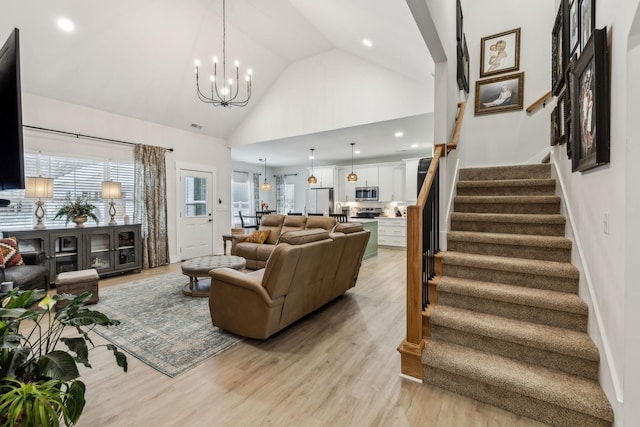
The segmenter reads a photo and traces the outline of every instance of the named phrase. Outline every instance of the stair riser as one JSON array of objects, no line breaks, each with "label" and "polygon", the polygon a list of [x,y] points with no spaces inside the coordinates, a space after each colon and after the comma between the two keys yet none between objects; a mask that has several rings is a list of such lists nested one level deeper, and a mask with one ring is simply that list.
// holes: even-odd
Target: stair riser
[{"label": "stair riser", "polygon": [[597,380],[598,374],[598,362],[582,359],[578,357],[566,355],[498,339],[444,327],[433,321],[432,325],[432,338],[506,357],[547,368],[556,369],[569,374],[581,376],[593,380]]},{"label": "stair riser", "polygon": [[457,189],[456,194],[460,196],[517,196],[540,195],[555,195],[555,186],[525,186],[503,187],[497,187],[493,186],[485,187],[470,187],[458,186]]},{"label": "stair riser", "polygon": [[516,234],[533,235],[558,236],[564,236],[565,232],[565,224],[541,224],[519,223],[489,222],[480,222],[452,220],[451,225],[452,231],[468,231],[494,233]]},{"label": "stair riser", "polygon": [[461,169],[459,173],[459,181],[499,180],[528,179],[547,179],[551,177],[550,165],[527,165],[525,166],[517,166],[490,168],[481,168]]},{"label": "stair riser", "polygon": [[457,201],[453,203],[455,212],[474,213],[488,213],[511,214],[559,214],[560,210],[560,206],[559,202],[547,203],[470,203]]},{"label": "stair riser", "polygon": [[443,275],[481,281],[493,282],[540,289],[552,290],[561,292],[574,293],[578,293],[578,280],[564,277],[548,276],[507,271],[485,269],[460,265],[453,265],[444,260],[443,267]]},{"label": "stair riser", "polygon": [[520,304],[474,297],[474,296],[450,293],[445,291],[439,290],[438,295],[438,303],[444,305],[450,306],[493,315],[545,325],[559,327],[573,330],[581,332],[586,332],[587,328],[587,316],[579,314],[529,306]]},{"label": "stair riser", "polygon": [[526,417],[548,424],[571,427],[579,426],[584,427],[610,427],[611,423],[604,420],[536,399],[531,398],[499,387],[481,382],[449,372],[423,365],[423,371],[425,382],[469,397]]},{"label": "stair riser", "polygon": [[477,254],[539,260],[565,262],[571,262],[571,249],[547,247],[538,247],[518,245],[508,245],[478,242],[468,242],[448,239],[447,251]]}]

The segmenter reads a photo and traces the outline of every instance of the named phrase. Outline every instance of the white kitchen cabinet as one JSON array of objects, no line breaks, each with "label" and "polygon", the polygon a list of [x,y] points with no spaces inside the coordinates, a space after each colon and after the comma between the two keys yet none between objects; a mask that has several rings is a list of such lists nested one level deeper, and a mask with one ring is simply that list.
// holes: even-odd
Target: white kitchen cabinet
[{"label": "white kitchen cabinet", "polygon": [[[335,171],[335,167],[313,167],[313,173],[317,180],[317,184],[311,184],[310,186],[318,188],[325,188],[334,187],[335,176],[334,178]],[[309,177],[311,174],[311,170],[309,167]]]},{"label": "white kitchen cabinet", "polygon": [[355,173],[358,175],[358,179],[356,183],[356,187],[370,187],[379,186],[378,167],[359,167],[355,169]]},{"label": "white kitchen cabinet", "polygon": [[386,218],[382,217],[378,219],[378,245],[397,247],[406,247],[406,218]]},{"label": "white kitchen cabinet", "polygon": [[393,186],[392,201],[405,201],[405,166],[403,165],[393,167]]},{"label": "white kitchen cabinet", "polygon": [[347,177],[351,172],[351,168],[347,169],[340,169],[338,172],[338,178],[339,184],[336,186],[337,190],[337,195],[336,200],[343,202],[351,202],[355,201],[355,188],[357,183],[349,182],[347,181]]},{"label": "white kitchen cabinet", "polygon": [[404,165],[396,166],[398,165],[391,165],[389,166],[382,166],[378,168],[379,186],[379,201],[385,202],[392,201],[405,201],[405,169]]}]

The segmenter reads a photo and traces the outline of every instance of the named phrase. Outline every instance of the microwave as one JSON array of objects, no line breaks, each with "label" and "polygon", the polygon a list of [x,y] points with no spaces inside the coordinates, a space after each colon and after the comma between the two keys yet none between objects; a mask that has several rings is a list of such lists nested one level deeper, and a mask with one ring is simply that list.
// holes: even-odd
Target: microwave
[{"label": "microwave", "polygon": [[356,201],[378,201],[378,187],[356,187],[355,192],[355,197]]}]

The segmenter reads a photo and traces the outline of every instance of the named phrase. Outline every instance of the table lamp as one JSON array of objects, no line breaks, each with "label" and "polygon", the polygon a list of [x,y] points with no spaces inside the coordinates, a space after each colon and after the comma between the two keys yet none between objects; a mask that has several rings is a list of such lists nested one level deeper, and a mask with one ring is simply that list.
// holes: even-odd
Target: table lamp
[{"label": "table lamp", "polygon": [[53,198],[53,178],[33,177],[26,177],[25,193],[25,197],[30,198],[39,198],[36,203],[37,207],[35,211],[35,215],[37,219],[37,223],[34,227],[34,229],[46,229],[46,227],[42,221],[45,213],[43,206],[44,206],[44,202],[40,199],[45,198]]},{"label": "table lamp", "polygon": [[103,181],[102,186],[102,199],[110,199],[109,206],[110,204],[109,213],[111,219],[108,225],[112,226],[118,224],[115,220],[115,216],[116,212],[114,199],[121,199],[121,183],[114,181]]}]

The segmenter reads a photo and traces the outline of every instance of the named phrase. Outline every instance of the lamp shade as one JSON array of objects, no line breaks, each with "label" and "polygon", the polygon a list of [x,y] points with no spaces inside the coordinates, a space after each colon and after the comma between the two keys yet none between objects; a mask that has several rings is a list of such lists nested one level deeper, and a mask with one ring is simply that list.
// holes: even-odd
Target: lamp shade
[{"label": "lamp shade", "polygon": [[53,198],[53,178],[33,177],[27,177],[26,181],[25,190],[25,197],[34,198]]},{"label": "lamp shade", "polygon": [[102,186],[102,199],[121,199],[121,183],[114,181],[103,181]]}]

